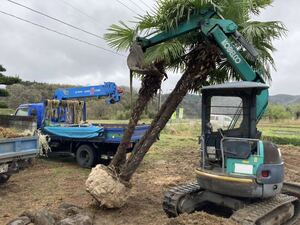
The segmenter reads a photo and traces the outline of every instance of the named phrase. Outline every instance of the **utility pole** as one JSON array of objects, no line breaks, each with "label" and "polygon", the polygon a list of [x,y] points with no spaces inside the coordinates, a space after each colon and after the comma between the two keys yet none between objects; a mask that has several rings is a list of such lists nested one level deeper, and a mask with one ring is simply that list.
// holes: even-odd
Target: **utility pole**
[{"label": "utility pole", "polygon": [[162,89],[160,88],[158,92],[158,98],[157,111],[159,111],[161,106],[161,97]]}]

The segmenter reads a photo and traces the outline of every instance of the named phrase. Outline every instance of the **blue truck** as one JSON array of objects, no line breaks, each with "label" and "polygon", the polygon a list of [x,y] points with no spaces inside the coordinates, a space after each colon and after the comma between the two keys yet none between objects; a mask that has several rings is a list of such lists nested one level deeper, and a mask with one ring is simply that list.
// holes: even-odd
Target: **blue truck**
[{"label": "blue truck", "polygon": [[[38,138],[37,136],[25,136],[27,137],[7,138],[1,138],[0,141],[0,184],[7,182],[11,175],[18,172],[21,169],[28,165],[31,159],[35,158],[37,154],[39,149]],[[32,128],[37,125],[33,117],[18,117],[14,116],[0,115],[0,126],[5,127],[23,129],[27,129]]]},{"label": "blue truck", "polygon": [[[102,85],[57,89],[54,94],[53,99],[44,101],[43,103],[35,103],[23,104],[18,107],[15,113],[16,116],[35,116],[38,128],[42,133],[48,137],[48,143],[51,150],[47,155],[56,155],[71,156],[75,157],[78,164],[82,167],[91,167],[98,163],[106,163],[110,161],[116,152],[118,146],[122,138],[127,125],[123,124],[106,124],[86,123],[87,118],[86,99],[92,97],[106,97],[107,104],[113,104],[120,101],[122,90],[116,86],[116,84],[111,82],[107,82]],[[142,124],[137,126],[132,137],[130,145],[128,147],[128,152],[130,152],[149,127],[148,125]],[[74,110],[70,110],[71,103],[76,103],[76,106],[81,105],[81,119],[80,123],[74,122],[76,117]],[[51,111],[49,115],[49,105],[51,105]]]}]

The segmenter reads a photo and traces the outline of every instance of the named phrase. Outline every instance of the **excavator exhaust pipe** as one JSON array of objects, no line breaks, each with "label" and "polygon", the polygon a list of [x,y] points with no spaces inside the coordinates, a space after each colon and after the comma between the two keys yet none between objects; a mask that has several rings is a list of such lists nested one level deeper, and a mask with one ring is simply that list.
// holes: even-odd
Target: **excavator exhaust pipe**
[{"label": "excavator exhaust pipe", "polygon": [[141,73],[145,72],[149,70],[146,65],[145,62],[144,57],[144,53],[142,48],[141,45],[136,42],[134,42],[131,47],[130,50],[130,52],[127,58],[127,64],[130,70],[134,72]]}]

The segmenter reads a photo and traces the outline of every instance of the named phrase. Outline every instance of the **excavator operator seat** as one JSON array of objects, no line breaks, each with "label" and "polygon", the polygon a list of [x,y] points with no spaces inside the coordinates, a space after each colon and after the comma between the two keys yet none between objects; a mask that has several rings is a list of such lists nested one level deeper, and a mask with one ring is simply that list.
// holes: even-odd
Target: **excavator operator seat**
[{"label": "excavator operator seat", "polygon": [[252,150],[252,148],[250,142],[247,140],[229,140],[231,139],[223,141],[223,149],[225,157],[229,158],[240,159],[247,159],[250,157]]}]

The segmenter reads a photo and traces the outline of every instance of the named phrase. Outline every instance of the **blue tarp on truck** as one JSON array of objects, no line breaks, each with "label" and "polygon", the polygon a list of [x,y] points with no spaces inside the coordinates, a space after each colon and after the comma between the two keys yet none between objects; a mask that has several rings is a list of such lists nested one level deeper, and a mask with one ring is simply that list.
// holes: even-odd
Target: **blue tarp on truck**
[{"label": "blue tarp on truck", "polygon": [[43,128],[46,133],[62,137],[79,139],[82,138],[95,138],[103,135],[103,131],[104,129],[103,127],[95,126],[73,126],[75,127],[69,126],[71,127],[63,126],[46,126]]}]

